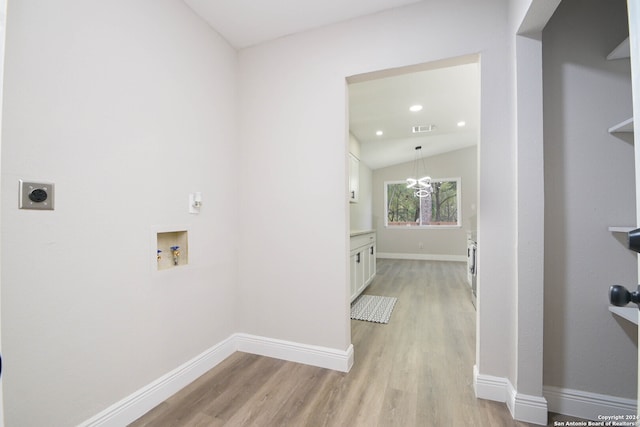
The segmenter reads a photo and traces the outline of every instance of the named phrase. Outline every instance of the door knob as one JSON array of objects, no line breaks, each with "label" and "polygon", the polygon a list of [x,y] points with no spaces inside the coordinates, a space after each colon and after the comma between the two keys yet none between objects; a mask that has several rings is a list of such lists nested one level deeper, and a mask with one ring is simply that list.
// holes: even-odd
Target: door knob
[{"label": "door knob", "polygon": [[640,228],[627,232],[627,238],[628,248],[633,251],[638,252],[640,252]]},{"label": "door knob", "polygon": [[610,287],[609,294],[609,299],[611,304],[619,307],[626,306],[630,301],[636,304],[640,304],[640,291],[629,292],[624,286],[618,285],[614,285]]}]

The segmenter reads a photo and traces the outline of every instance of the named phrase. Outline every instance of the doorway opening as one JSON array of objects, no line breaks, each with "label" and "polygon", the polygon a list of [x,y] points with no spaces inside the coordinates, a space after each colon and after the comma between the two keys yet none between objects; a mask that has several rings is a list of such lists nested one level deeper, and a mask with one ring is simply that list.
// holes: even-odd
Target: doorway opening
[{"label": "doorway opening", "polygon": [[[460,57],[400,68],[347,77],[349,100],[349,206],[351,235],[360,235],[366,231],[374,234],[376,259],[449,261],[462,263],[467,272],[469,242],[476,242],[477,223],[480,122],[480,73],[479,54]],[[416,199],[406,187],[405,180],[411,175],[417,160],[426,166],[426,172],[433,182],[456,182],[455,191],[447,195],[456,201],[447,206],[448,221],[431,222],[425,225],[419,210],[438,216],[445,206],[434,198],[427,204]],[[468,285],[466,299],[471,305],[473,274],[465,274],[464,280]],[[351,301],[368,287],[352,285]],[[355,265],[350,264],[352,280],[358,277],[353,271]],[[420,159],[416,159],[416,147],[420,147]]]},{"label": "doorway opening", "polygon": [[[350,228],[352,232],[376,231],[377,257],[455,261],[467,261],[467,242],[477,231],[478,179],[478,156],[480,121],[480,90],[479,55],[471,55],[429,63],[348,77],[349,111],[350,211]],[[430,207],[437,218],[444,209],[455,221],[442,221],[427,225],[410,223],[417,217],[421,204],[401,184],[413,173],[416,160],[416,147],[420,147],[421,162],[433,181],[457,181],[459,185],[448,205],[432,203]],[[392,198],[386,191],[393,187],[403,192],[402,197]]]}]

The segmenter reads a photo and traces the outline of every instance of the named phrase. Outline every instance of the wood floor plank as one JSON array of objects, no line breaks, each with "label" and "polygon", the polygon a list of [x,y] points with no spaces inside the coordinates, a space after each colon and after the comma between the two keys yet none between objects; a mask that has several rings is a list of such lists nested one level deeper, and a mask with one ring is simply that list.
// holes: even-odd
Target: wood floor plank
[{"label": "wood floor plank", "polygon": [[[473,366],[475,359],[475,313],[466,279],[466,264],[453,262],[397,260],[378,259],[376,278],[364,293],[375,295],[397,297],[397,302],[388,325],[352,320],[352,342],[354,346],[354,366],[348,374],[244,353],[236,353],[178,393],[133,423],[130,427],[242,427],[246,426],[267,427],[277,426],[308,427],[372,427],[479,426],[530,427],[530,424],[513,421],[505,404],[476,399],[473,390]],[[556,420],[573,419],[552,414],[549,426]]]}]

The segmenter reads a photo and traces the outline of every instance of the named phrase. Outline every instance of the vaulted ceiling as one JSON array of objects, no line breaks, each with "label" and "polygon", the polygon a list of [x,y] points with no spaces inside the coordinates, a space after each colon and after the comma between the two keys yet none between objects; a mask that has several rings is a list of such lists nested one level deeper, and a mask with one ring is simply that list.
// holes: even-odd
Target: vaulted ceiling
[{"label": "vaulted ceiling", "polygon": [[378,12],[418,2],[421,0],[231,0],[183,0],[234,47],[240,49],[288,35]]},{"label": "vaulted ceiling", "polygon": [[[446,61],[442,64],[420,66],[410,72],[400,72],[378,78],[352,79],[349,86],[350,104],[350,131],[361,143],[361,160],[373,169],[412,160],[415,156],[415,147],[420,145],[425,157],[477,144],[479,125],[479,75],[476,61]],[[189,0],[183,0],[188,5],[236,49],[242,49],[292,34],[419,2],[424,0]],[[412,133],[412,126],[433,126],[430,132]],[[409,107],[418,104],[424,106],[420,112],[410,112]],[[465,126],[457,126],[464,120]],[[375,135],[380,130],[383,135]]]},{"label": "vaulted ceiling", "polygon": [[[442,66],[424,65],[426,69],[349,84],[349,121],[350,131],[361,144],[360,160],[373,169],[414,160],[416,154],[415,147],[420,146],[422,156],[427,157],[476,145],[479,137],[480,121],[480,99],[478,63],[465,58],[458,64],[449,64]],[[411,106],[421,106],[420,111],[410,111]],[[422,132],[414,132],[414,127],[421,127]]]}]

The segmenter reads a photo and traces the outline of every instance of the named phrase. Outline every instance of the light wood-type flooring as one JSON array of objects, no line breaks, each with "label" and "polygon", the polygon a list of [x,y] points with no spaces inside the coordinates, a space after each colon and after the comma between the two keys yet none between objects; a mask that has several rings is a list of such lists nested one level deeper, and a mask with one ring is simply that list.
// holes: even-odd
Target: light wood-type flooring
[{"label": "light wood-type flooring", "polygon": [[[505,404],[475,399],[472,382],[475,353],[475,311],[470,299],[470,289],[466,280],[466,264],[454,262],[394,260],[379,259],[376,277],[365,293],[399,298],[388,325],[352,320],[352,340],[355,350],[355,363],[350,372],[345,373],[238,352],[133,423],[132,427],[254,426],[337,427],[511,426],[524,427],[531,424],[513,421]],[[549,426],[555,421],[576,419],[555,415],[550,417]]]}]

